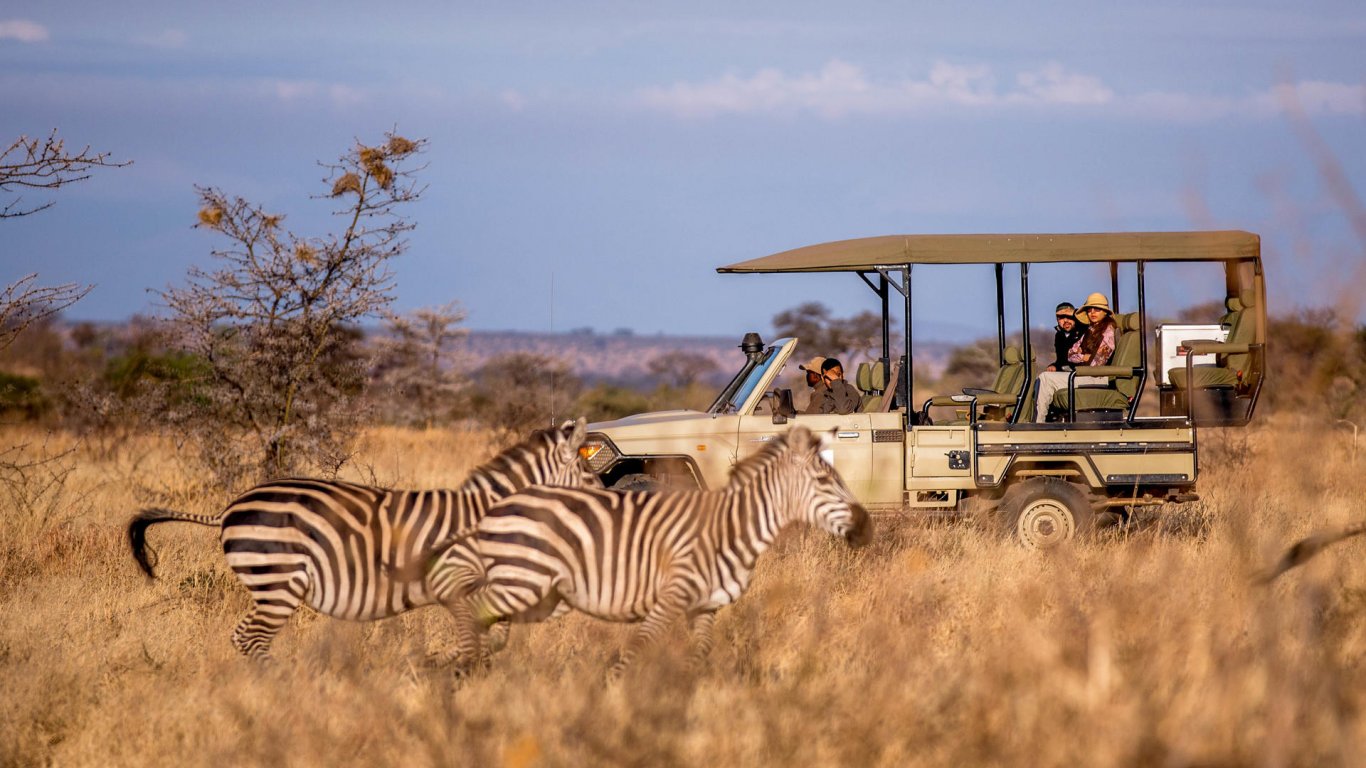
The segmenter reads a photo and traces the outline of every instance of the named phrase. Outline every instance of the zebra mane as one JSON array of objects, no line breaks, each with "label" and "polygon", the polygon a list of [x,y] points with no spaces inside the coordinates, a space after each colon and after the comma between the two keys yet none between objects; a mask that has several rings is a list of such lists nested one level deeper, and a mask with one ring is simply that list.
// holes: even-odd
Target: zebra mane
[{"label": "zebra mane", "polygon": [[774,464],[789,451],[793,431],[774,436],[760,450],[734,465],[727,486],[730,490],[745,486]]},{"label": "zebra mane", "polygon": [[520,465],[525,463],[519,458],[526,454],[540,455],[548,453],[563,441],[563,432],[558,428],[552,428],[536,430],[524,440],[505,449],[490,459],[475,467],[460,486],[460,490],[476,490],[489,484],[502,489],[506,484],[500,477],[507,477]]}]

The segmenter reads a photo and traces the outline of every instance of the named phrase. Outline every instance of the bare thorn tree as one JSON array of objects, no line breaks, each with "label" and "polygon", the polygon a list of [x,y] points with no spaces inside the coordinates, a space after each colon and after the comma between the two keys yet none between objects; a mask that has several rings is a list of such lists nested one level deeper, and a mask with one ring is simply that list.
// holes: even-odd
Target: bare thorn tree
[{"label": "bare thorn tree", "polygon": [[131,163],[110,161],[108,153],[92,153],[89,145],[76,152],[69,151],[55,130],[44,139],[20,136],[0,153],[0,191],[4,196],[3,205],[0,209],[0,219],[27,216],[50,207],[56,203],[50,200],[32,205],[25,205],[22,195],[27,190],[54,190],[64,185],[87,180],[92,169],[99,167],[122,167]]},{"label": "bare thorn tree", "polygon": [[92,286],[83,286],[73,283],[51,286],[36,285],[37,273],[23,277],[0,290],[0,352],[9,347],[20,333],[30,326],[57,314],[78,301],[90,292]]},{"label": "bare thorn tree", "polygon": [[409,423],[421,424],[430,429],[436,421],[449,414],[457,404],[467,382],[457,369],[456,346],[467,334],[465,329],[456,327],[466,316],[454,301],[441,306],[420,308],[406,315],[392,315],[387,322],[389,337],[384,341],[377,369],[377,378],[384,383],[387,409],[393,418]]},{"label": "bare thorn tree", "polygon": [[346,224],[341,233],[307,238],[284,229],[282,216],[212,187],[198,188],[201,204],[196,226],[214,231],[229,241],[226,247],[212,251],[215,269],[190,268],[186,285],[160,293],[172,312],[171,324],[182,346],[206,360],[209,371],[196,404],[184,415],[205,456],[226,483],[287,474],[306,467],[334,473],[349,457],[359,420],[355,407],[364,385],[364,367],[358,356],[356,326],[363,318],[380,316],[392,299],[391,261],[406,249],[406,234],[415,227],[402,212],[423,193],[414,178],[423,167],[414,163],[425,145],[391,133],[376,147],[358,144],[335,163],[325,165],[328,197],[342,204],[333,212]]}]

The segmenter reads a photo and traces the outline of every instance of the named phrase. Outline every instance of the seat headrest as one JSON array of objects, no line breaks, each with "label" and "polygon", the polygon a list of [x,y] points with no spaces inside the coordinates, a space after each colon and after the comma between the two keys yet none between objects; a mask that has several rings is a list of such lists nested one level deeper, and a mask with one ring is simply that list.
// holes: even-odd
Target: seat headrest
[{"label": "seat headrest", "polygon": [[1022,352],[1018,347],[1012,346],[1007,346],[1004,350],[1003,355],[1004,365],[1011,365],[1019,364],[1023,362],[1023,356]]},{"label": "seat headrest", "polygon": [[1137,331],[1141,330],[1141,319],[1138,311],[1117,316],[1116,323],[1119,329],[1124,332]]},{"label": "seat headrest", "polygon": [[1229,312],[1234,312],[1241,311],[1244,307],[1244,305],[1239,297],[1228,297],[1225,302],[1225,306]]},{"label": "seat headrest", "polygon": [[1240,293],[1239,297],[1244,309],[1247,309],[1256,306],[1256,292],[1254,288],[1248,287],[1250,288],[1244,288]]},{"label": "seat headrest", "polygon": [[886,364],[880,360],[872,364],[870,378],[871,388],[875,390],[886,390],[888,374]]},{"label": "seat headrest", "polygon": [[870,363],[866,362],[862,362],[858,364],[855,377],[855,384],[857,388],[866,392],[874,388],[872,384],[871,367]]}]

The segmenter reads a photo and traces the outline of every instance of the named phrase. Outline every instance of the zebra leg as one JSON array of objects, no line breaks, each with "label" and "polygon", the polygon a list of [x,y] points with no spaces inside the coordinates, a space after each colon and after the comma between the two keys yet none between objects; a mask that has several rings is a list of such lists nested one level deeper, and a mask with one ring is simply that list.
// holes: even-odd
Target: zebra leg
[{"label": "zebra leg", "polygon": [[463,596],[456,596],[449,600],[444,600],[443,604],[452,615],[456,626],[456,648],[450,659],[459,673],[467,673],[487,664],[487,655],[484,648],[489,625],[479,620],[475,615],[467,598]]},{"label": "zebra leg", "polygon": [[714,645],[714,636],[713,631],[715,620],[715,610],[709,610],[692,613],[689,618],[690,632],[692,636],[693,646],[690,661],[694,670],[700,670],[703,666]]},{"label": "zebra leg", "polygon": [[235,628],[232,637],[233,644],[239,652],[254,660],[265,662],[270,660],[270,646],[275,636],[302,604],[306,593],[307,577],[299,573],[275,589],[262,589],[260,584],[252,586],[253,607]]},{"label": "zebra leg", "polygon": [[[518,616],[520,620],[535,622],[557,618],[569,613],[574,609],[569,604],[560,599],[558,595],[553,595],[539,606]],[[491,627],[487,636],[489,653],[497,653],[504,649],[508,643],[512,624],[511,620],[500,620]],[[554,607],[543,620],[539,614],[544,613],[543,606],[550,601],[554,601]]]},{"label": "zebra leg", "polygon": [[[466,543],[456,543],[438,557],[426,576],[429,591],[451,614],[456,624],[456,649],[448,660],[462,670],[471,669],[483,662],[483,636],[489,625],[477,622],[469,602],[469,596],[485,583],[486,573],[477,552]],[[507,632],[505,627],[501,632],[501,643],[506,644]]]},{"label": "zebra leg", "polygon": [[684,614],[687,599],[681,587],[681,581],[677,581],[666,589],[660,600],[652,606],[618,659],[609,670],[608,678],[613,681],[619,679],[639,652],[654,643],[659,634],[675,620]]},{"label": "zebra leg", "polygon": [[511,621],[503,620],[497,622],[491,626],[487,635],[488,650],[490,654],[498,653],[505,648],[509,640],[511,628]]}]

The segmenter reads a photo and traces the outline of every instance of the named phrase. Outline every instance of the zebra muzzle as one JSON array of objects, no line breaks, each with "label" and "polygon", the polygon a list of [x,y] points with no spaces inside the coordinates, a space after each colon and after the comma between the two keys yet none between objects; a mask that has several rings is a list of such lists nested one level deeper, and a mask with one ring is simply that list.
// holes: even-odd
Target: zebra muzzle
[{"label": "zebra muzzle", "polygon": [[851,526],[845,533],[845,540],[850,547],[859,548],[871,542],[873,534],[873,523],[871,517],[861,505],[850,505],[852,515]]}]

